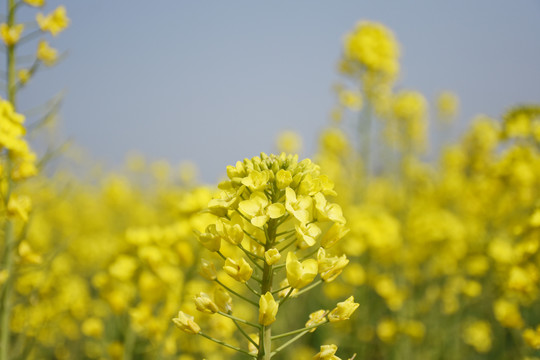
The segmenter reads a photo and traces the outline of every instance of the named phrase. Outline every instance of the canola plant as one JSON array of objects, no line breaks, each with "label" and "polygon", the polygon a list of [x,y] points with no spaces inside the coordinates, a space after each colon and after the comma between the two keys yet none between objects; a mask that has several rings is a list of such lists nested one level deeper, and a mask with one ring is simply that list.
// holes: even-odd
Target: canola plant
[{"label": "canola plant", "polygon": [[[499,119],[477,116],[458,140],[441,148],[438,160],[425,161],[429,124],[446,133],[458,115],[459,100],[452,92],[443,92],[435,102],[435,111],[430,111],[428,100],[416,90],[397,89],[400,47],[391,31],[381,24],[362,20],[345,36],[339,68],[344,80],[335,87],[337,100],[328,128],[321,134],[319,148],[310,161],[293,155],[302,139],[296,133],[284,133],[277,144],[282,154],[254,156],[226,168],[227,178],[216,187],[199,185],[190,168],[177,169],[165,162],[146,163],[142,156],[130,157],[124,169],[110,174],[97,170],[86,178],[61,170],[44,172],[50,158],[64,159],[53,150],[37,155],[27,141],[28,135],[44,133],[59,106],[56,97],[41,108],[43,116],[25,116],[17,105],[18,90],[30,83],[43,66],[53,66],[62,58],[45,38],[60,34],[70,24],[64,6],[45,14],[38,9],[33,24],[17,22],[18,14],[45,7],[44,0],[8,0],[0,32],[6,59],[6,80],[0,106],[0,188],[1,200],[0,273],[0,360],[47,359],[321,359],[540,359],[540,155],[540,106],[532,104],[514,106]],[[24,64],[18,59],[35,42],[33,61]]]}]

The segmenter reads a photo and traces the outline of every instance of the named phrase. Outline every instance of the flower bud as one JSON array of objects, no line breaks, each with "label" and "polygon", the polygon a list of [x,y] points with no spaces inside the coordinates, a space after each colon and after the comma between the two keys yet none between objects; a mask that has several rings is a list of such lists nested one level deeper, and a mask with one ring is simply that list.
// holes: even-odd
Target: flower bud
[{"label": "flower bud", "polygon": [[193,334],[198,334],[201,330],[199,326],[195,321],[194,323],[194,317],[185,313],[181,311],[179,311],[178,316],[177,318],[173,318],[173,321],[175,325],[183,331]]},{"label": "flower bud", "polygon": [[270,292],[266,292],[266,294],[262,295],[259,302],[259,323],[266,326],[272,324],[276,319],[278,308],[278,303],[274,299]]}]

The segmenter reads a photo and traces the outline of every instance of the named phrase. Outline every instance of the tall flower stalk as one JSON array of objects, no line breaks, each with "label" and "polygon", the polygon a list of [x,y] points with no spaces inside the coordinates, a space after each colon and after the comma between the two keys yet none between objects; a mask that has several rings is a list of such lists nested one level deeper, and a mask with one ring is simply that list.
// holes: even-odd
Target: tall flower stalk
[{"label": "tall flower stalk", "polygon": [[6,69],[5,100],[0,97],[0,184],[3,209],[3,232],[1,240],[0,279],[0,360],[6,360],[13,357],[10,345],[12,335],[10,327],[12,312],[17,259],[22,258],[30,258],[34,261],[38,261],[39,257],[24,239],[24,231],[16,232],[28,220],[31,204],[30,197],[18,193],[17,185],[23,180],[37,174],[37,157],[24,138],[26,131],[24,125],[25,117],[17,112],[17,91],[27,83],[42,63],[48,66],[54,65],[57,58],[56,51],[48,46],[47,41],[40,41],[33,65],[29,68],[17,68],[18,45],[32,39],[41,32],[50,32],[55,35],[66,27],[69,22],[62,6],[47,16],[40,14],[36,18],[39,30],[24,34],[25,26],[16,22],[16,14],[25,5],[39,7],[44,5],[44,0],[25,0],[21,1],[7,0],[5,23],[0,24],[0,38],[5,48],[6,60]]},{"label": "tall flower stalk", "polygon": [[[198,334],[222,345],[260,360],[268,360],[294,342],[325,323],[346,320],[358,306],[351,297],[330,311],[323,309],[311,314],[304,326],[294,330],[278,334],[273,333],[273,322],[287,315],[279,312],[284,303],[304,294],[322,283],[333,281],[349,262],[345,256],[331,256],[331,247],[348,232],[340,205],[329,202],[326,197],[336,195],[333,183],[308,158],[298,163],[298,157],[290,155],[267,155],[262,153],[260,157],[245,160],[227,168],[228,180],[219,184],[220,192],[209,202],[208,211],[215,215],[215,222],[209,225],[204,233],[198,234],[201,244],[223,262],[222,271],[218,273],[214,261],[202,259],[201,275],[217,284],[216,290],[213,297],[201,292],[194,300],[197,310],[226,317],[235,323],[239,333],[245,340],[247,348],[235,346],[204,333],[193,316],[180,311],[177,318],[172,319],[179,328],[189,333]],[[240,318],[233,313],[233,302],[230,293],[240,301],[250,305],[254,308],[257,320]],[[238,285],[231,287],[228,277],[234,279]]]}]

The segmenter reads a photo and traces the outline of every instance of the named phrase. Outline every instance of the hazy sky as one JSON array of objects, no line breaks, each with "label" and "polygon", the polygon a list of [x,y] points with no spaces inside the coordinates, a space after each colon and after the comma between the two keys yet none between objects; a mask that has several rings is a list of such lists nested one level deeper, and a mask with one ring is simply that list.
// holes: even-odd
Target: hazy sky
[{"label": "hazy sky", "polygon": [[120,164],[130,150],[136,150],[153,160],[164,159],[176,164],[184,160],[192,160],[199,166],[202,179],[211,182],[224,173],[225,166],[263,151],[273,152],[276,135],[283,129],[292,129],[302,134],[305,146],[304,155],[312,154],[319,132],[328,122],[328,115],[335,102],[331,87],[340,77],[335,70],[343,36],[361,19],[381,22],[393,30],[401,45],[402,73],[398,87],[420,90],[431,101],[443,89],[455,91],[461,98],[463,124],[476,114],[483,113],[496,117],[515,102],[540,102],[540,0],[371,1],[289,0],[256,1],[250,0],[193,1],[81,0],[63,2],[50,0],[45,10],[49,11],[64,2],[72,22],[69,28],[50,43],[57,48],[69,51],[69,58],[56,68],[40,73],[21,95],[21,108],[37,104],[63,88],[67,93],[61,115],[63,136],[72,138],[99,160],[114,166]]}]

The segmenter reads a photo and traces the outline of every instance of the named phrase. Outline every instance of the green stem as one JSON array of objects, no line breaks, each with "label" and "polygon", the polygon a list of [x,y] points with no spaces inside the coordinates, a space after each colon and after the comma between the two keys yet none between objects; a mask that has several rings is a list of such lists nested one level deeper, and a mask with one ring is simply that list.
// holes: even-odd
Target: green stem
[{"label": "green stem", "polygon": [[[259,344],[257,360],[270,360],[271,356],[271,325],[264,325],[259,332]],[[272,266],[264,262],[263,277],[261,283],[261,294],[263,295],[268,292],[272,292],[273,271]],[[267,251],[273,247],[276,237],[275,235],[277,230],[276,221],[272,219],[268,223],[265,233],[266,237],[265,251]]]},{"label": "green stem", "polygon": [[272,351],[271,356],[273,356],[293,343],[309,332],[309,330],[307,330],[299,334],[279,347],[273,352]]},{"label": "green stem", "polygon": [[233,294],[242,299],[257,307],[259,306],[258,303],[255,302],[247,298],[242,295],[231,289],[225,285],[220,281],[217,278],[215,281],[228,291]]},{"label": "green stem", "polygon": [[233,320],[234,323],[243,336],[256,347],[258,347],[258,345],[245,331],[238,323],[236,320]]},{"label": "green stem", "polygon": [[328,323],[326,320],[325,322],[307,327],[300,329],[299,329],[285,333],[280,334],[278,335],[272,336],[272,340],[280,339],[281,338],[286,337],[300,333],[306,331],[310,331],[308,330],[314,329],[320,326]]},{"label": "green stem", "polygon": [[225,317],[229,318],[234,321],[240,322],[244,324],[249,325],[258,329],[262,328],[261,327],[260,325],[252,323],[248,321],[234,316],[220,311],[217,312],[217,313]]},{"label": "green stem", "polygon": [[[8,360],[10,353],[10,329],[14,276],[14,254],[15,248],[13,224],[10,219],[6,219],[4,230],[4,258],[3,269],[7,271],[8,277],[4,285],[1,301],[2,307],[0,315],[0,360]],[[6,89],[8,101],[12,103],[13,107],[16,108],[15,65],[15,46],[11,45],[7,47],[7,65],[8,69],[7,76],[7,89]],[[5,207],[8,205],[13,185],[11,175],[11,169],[12,165],[11,154],[8,153],[6,170],[7,186],[5,199]],[[8,0],[8,13],[7,26],[12,27],[15,23],[15,0]]]},{"label": "green stem", "polygon": [[324,281],[322,280],[318,280],[318,281],[307,287],[295,294],[296,297],[304,293],[305,293],[319,285]]},{"label": "green stem", "polygon": [[254,355],[249,353],[249,352],[237,347],[224,342],[224,341],[219,340],[209,336],[201,332],[199,332],[198,335],[200,335],[216,343],[234,350],[238,352],[240,352],[254,358],[256,357]]}]

